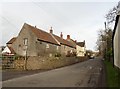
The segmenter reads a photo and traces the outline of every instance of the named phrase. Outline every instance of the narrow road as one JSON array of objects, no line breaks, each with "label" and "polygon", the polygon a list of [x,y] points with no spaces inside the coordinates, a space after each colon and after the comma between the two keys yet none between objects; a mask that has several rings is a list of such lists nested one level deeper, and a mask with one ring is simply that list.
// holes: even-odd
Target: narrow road
[{"label": "narrow road", "polygon": [[20,77],[27,76],[39,73],[44,72],[49,70],[31,70],[27,71],[23,70],[18,70],[12,69],[14,70],[10,69],[7,69],[9,70],[2,70],[1,75],[2,73],[2,81],[5,81],[11,79]]},{"label": "narrow road", "polygon": [[103,74],[104,72],[103,71],[104,67],[103,66],[102,60],[98,59],[93,59],[91,60],[85,61],[80,63],[65,67],[57,69],[44,72],[31,75],[17,78],[12,79],[4,81],[3,82],[3,87],[98,87],[100,86],[104,87],[103,83],[101,82],[105,82],[103,78],[102,80]]}]

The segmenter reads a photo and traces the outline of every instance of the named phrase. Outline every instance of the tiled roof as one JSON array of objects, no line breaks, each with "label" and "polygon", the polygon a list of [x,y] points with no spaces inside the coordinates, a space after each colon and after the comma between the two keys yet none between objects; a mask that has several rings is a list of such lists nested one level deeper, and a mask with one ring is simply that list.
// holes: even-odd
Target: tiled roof
[{"label": "tiled roof", "polygon": [[68,41],[76,48],[76,42],[72,39],[65,39]]},{"label": "tiled roof", "polygon": [[29,30],[30,30],[35,33],[35,34],[38,38],[38,40],[40,40],[54,44],[59,45],[55,40],[50,34],[51,33],[46,32],[42,30],[32,26],[25,23],[24,26],[25,27],[26,26],[30,28]]},{"label": "tiled roof", "polygon": [[[56,35],[46,32],[42,30],[32,26],[25,23],[24,25],[24,28],[25,26],[29,27],[31,31],[35,33],[36,36],[38,37],[38,40],[42,40],[42,41],[49,42],[49,43],[56,44],[56,45],[60,45],[58,42],[60,42],[61,44],[66,45],[74,48],[74,45],[71,44],[69,41],[66,40],[61,38],[61,37],[57,36]],[[56,40],[58,40],[56,41]],[[57,42],[58,41],[58,42]]]},{"label": "tiled roof", "polygon": [[82,47],[86,46],[85,45],[85,42],[77,42],[77,46],[78,45]]},{"label": "tiled roof", "polygon": [[14,38],[10,39],[11,40],[7,42],[7,44],[11,44],[15,41],[17,37],[12,37]]},{"label": "tiled roof", "polygon": [[11,54],[15,54],[15,51],[11,48],[13,47],[8,47],[11,52]]},{"label": "tiled roof", "polygon": [[73,44],[72,46],[72,43],[58,36],[54,35],[53,35],[61,44],[69,46],[73,48],[75,48]]}]

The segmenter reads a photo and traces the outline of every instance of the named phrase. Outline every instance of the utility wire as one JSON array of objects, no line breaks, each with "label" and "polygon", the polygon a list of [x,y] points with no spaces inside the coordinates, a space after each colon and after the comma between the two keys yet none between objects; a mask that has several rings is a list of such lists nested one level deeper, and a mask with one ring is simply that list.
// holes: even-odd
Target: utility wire
[{"label": "utility wire", "polygon": [[9,23],[13,26],[18,29],[17,26],[10,21],[5,17],[4,16],[0,16],[1,18]]}]

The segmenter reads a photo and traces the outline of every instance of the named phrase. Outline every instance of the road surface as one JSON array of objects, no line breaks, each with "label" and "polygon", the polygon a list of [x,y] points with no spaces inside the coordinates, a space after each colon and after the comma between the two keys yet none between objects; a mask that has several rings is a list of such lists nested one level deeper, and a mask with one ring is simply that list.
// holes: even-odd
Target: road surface
[{"label": "road surface", "polygon": [[44,72],[31,75],[17,78],[12,79],[4,81],[3,82],[3,87],[97,87],[101,86],[99,87],[104,87],[103,70],[104,69],[103,65],[102,60],[98,59],[92,59],[94,60],[90,60],[79,63],[69,66],[57,69]]},{"label": "road surface", "polygon": [[44,72],[49,70],[28,70],[30,71],[22,70],[18,70],[12,69],[14,70],[10,69],[7,69],[9,70],[3,70],[1,71],[2,77],[2,81],[5,81],[11,79],[20,77],[27,76],[39,73]]}]

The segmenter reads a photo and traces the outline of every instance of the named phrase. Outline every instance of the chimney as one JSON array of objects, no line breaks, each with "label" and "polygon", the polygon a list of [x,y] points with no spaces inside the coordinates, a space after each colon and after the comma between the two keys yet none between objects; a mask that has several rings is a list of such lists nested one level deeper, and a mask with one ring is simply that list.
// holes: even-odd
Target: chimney
[{"label": "chimney", "polygon": [[63,35],[61,31],[60,37],[63,38]]},{"label": "chimney", "polygon": [[53,31],[51,26],[50,31],[50,33],[53,34]]},{"label": "chimney", "polygon": [[75,40],[75,43],[77,43],[77,40]]},{"label": "chimney", "polygon": [[70,35],[67,35],[67,39],[70,39]]},{"label": "chimney", "polygon": [[85,43],[85,39],[83,42]]}]

